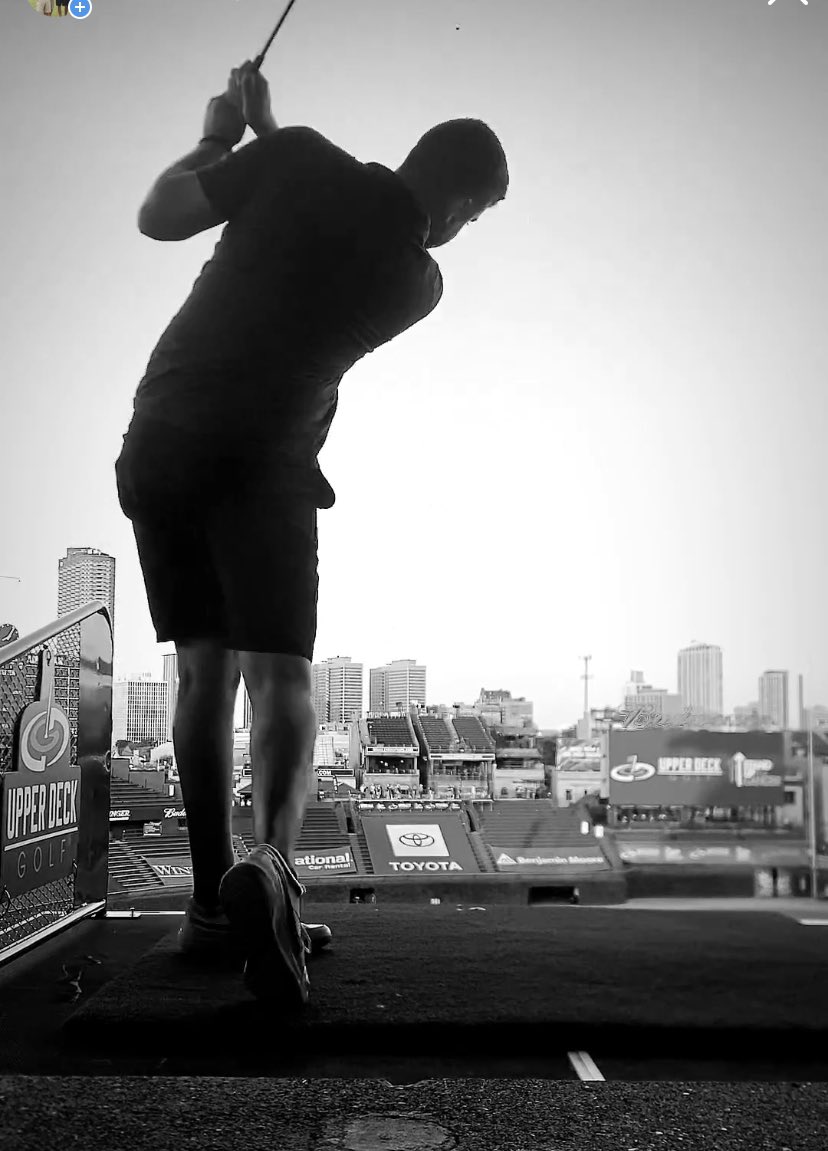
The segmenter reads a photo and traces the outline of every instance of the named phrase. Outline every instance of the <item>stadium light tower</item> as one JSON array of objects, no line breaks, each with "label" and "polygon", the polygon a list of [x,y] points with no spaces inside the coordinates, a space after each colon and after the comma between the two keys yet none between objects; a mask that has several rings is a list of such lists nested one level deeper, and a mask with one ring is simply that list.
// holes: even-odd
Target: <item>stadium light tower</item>
[{"label": "stadium light tower", "polygon": [[813,751],[813,726],[812,709],[808,707],[808,737],[809,787],[809,813],[810,863],[811,899],[818,899],[817,818],[815,769]]}]

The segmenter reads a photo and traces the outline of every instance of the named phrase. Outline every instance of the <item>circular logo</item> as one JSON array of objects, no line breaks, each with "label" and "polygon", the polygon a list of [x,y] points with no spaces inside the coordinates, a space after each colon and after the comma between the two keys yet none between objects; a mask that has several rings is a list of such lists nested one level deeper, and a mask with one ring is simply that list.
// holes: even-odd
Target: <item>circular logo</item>
[{"label": "circular logo", "polygon": [[655,767],[649,764],[638,762],[616,766],[610,770],[610,777],[617,782],[639,782],[651,778],[655,773]]},{"label": "circular logo", "polygon": [[92,6],[91,0],[69,0],[68,5],[68,11],[71,16],[76,19],[81,20],[85,19],[91,14]]},{"label": "circular logo", "polygon": [[415,832],[403,833],[399,838],[399,843],[408,847],[421,848],[434,845],[435,839],[431,835]]},{"label": "circular logo", "polygon": [[30,771],[41,773],[62,759],[69,745],[70,731],[68,719],[61,709],[53,705],[50,713],[48,730],[46,725],[47,715],[47,708],[44,703],[42,708],[30,718],[21,732],[20,753],[23,763]]}]

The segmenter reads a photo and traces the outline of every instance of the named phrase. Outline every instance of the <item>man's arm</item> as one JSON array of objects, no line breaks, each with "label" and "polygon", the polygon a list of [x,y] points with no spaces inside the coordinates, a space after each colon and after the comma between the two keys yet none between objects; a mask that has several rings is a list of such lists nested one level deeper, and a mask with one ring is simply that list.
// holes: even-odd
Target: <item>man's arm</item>
[{"label": "man's arm", "polygon": [[197,147],[163,172],[154,183],[139,211],[138,220],[139,232],[153,239],[170,241],[183,240],[225,222],[223,216],[207,199],[196,173],[200,169],[215,163],[228,154],[228,146],[217,142],[204,140]]},{"label": "man's arm", "polygon": [[[138,226],[141,233],[153,239],[171,241],[185,239],[225,222],[228,217],[207,198],[197,173],[234,153],[232,148],[217,141],[202,140],[196,148],[167,169],[156,180],[139,212]],[[260,138],[271,135],[279,130],[274,117],[270,116],[253,126],[256,136]]]}]

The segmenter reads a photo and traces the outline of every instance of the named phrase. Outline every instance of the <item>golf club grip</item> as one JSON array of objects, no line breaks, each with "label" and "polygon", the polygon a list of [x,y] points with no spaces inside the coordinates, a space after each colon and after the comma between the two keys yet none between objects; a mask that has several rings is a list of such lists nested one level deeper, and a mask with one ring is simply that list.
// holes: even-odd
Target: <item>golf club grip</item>
[{"label": "golf club grip", "polygon": [[259,71],[264,60],[266,54],[293,6],[297,0],[290,0],[278,23],[261,53],[257,56],[253,62],[254,70]]}]

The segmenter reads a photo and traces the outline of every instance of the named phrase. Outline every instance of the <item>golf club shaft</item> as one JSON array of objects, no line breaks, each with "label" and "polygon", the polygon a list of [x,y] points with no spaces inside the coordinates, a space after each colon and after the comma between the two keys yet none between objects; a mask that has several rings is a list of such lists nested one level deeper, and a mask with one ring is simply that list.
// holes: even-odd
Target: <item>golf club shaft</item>
[{"label": "golf club shaft", "polygon": [[254,67],[257,71],[260,69],[266,55],[275,37],[280,29],[296,0],[289,0],[288,5],[261,53],[254,60]]}]

